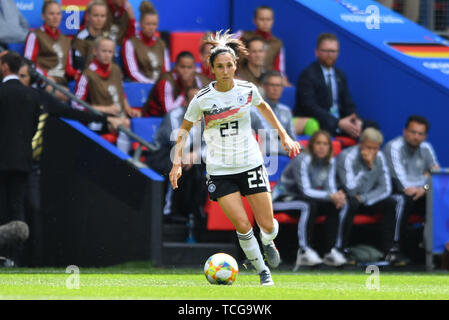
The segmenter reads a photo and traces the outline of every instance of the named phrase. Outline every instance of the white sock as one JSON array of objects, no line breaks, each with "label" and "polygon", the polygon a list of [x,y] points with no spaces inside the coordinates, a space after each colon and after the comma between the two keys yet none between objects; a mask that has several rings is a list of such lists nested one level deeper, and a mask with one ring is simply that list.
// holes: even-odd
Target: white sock
[{"label": "white sock", "polygon": [[265,263],[257,240],[254,236],[252,227],[249,232],[245,234],[240,234],[242,233],[237,232],[238,239],[241,247],[245,254],[248,259],[256,269],[258,274],[265,270],[269,270]]},{"label": "white sock", "polygon": [[125,153],[128,154],[131,148],[131,141],[129,137],[124,133],[121,130],[118,135],[116,144],[118,149],[119,149]]},{"label": "white sock", "polygon": [[269,244],[271,241],[275,239],[278,233],[279,229],[279,224],[277,220],[273,218],[274,229],[270,232],[272,233],[265,233],[264,231],[260,230],[260,233],[261,241],[265,246]]}]

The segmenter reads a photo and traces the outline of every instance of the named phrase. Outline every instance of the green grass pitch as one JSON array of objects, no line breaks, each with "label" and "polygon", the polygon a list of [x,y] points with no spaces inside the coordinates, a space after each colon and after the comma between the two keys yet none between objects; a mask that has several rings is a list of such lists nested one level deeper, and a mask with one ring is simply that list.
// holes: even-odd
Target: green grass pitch
[{"label": "green grass pitch", "polygon": [[365,299],[369,300],[382,299],[449,299],[449,277],[447,273],[406,273],[380,272],[379,281],[379,290],[367,288],[367,284],[374,283],[364,271],[302,271],[295,273],[287,271],[273,271],[274,287],[260,287],[258,275],[251,271],[241,270],[235,283],[230,286],[209,285],[200,267],[196,269],[161,269],[149,267],[129,268],[110,267],[97,269],[80,269],[79,280],[79,289],[69,289],[67,285],[77,285],[73,274],[65,273],[65,269],[36,269],[6,268],[0,269],[0,299],[146,299],[169,300],[209,300],[213,299],[228,300],[272,300],[285,299],[289,300],[308,299]]}]

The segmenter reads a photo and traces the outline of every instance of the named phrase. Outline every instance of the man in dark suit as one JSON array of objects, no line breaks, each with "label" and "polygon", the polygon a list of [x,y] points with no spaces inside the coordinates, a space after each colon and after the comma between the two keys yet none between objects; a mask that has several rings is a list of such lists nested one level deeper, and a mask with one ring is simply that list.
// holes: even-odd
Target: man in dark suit
[{"label": "man in dark suit", "polygon": [[24,221],[24,201],[28,177],[32,168],[32,138],[37,128],[39,112],[39,97],[37,93],[34,89],[23,86],[19,80],[17,74],[22,61],[20,56],[14,52],[8,52],[0,58],[0,71],[3,77],[2,83],[0,85],[0,203],[0,224],[14,220],[19,220]]},{"label": "man in dark suit", "polygon": [[296,105],[294,111],[295,116],[313,117],[318,121],[320,128],[326,130],[333,136],[340,135],[345,135],[355,139],[359,137],[361,133],[363,123],[357,114],[356,107],[349,93],[345,73],[335,66],[339,51],[339,43],[337,38],[334,34],[323,33],[318,38],[315,53],[317,60],[308,66],[300,75],[297,83],[296,98]]}]

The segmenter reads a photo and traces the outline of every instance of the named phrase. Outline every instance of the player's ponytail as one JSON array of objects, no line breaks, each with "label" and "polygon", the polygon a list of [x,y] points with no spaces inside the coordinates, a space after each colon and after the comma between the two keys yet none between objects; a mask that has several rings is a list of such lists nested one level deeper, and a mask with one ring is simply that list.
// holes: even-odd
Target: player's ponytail
[{"label": "player's ponytail", "polygon": [[212,45],[211,53],[208,58],[209,63],[212,68],[214,61],[219,54],[226,53],[230,53],[233,57],[236,63],[240,57],[245,57],[248,53],[246,48],[240,39],[233,38],[236,36],[233,34],[229,34],[227,29],[223,34],[221,30],[214,35],[210,34],[204,42],[204,44],[208,44]]},{"label": "player's ponytail", "polygon": [[158,15],[158,14],[152,3],[149,1],[142,1],[139,7],[140,17],[141,22],[145,16],[148,15]]}]

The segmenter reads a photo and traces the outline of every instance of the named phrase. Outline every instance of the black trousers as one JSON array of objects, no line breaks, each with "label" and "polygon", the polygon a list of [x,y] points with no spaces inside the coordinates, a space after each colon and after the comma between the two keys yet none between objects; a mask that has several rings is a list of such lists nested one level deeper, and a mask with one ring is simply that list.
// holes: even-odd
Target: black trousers
[{"label": "black trousers", "polygon": [[348,207],[347,217],[344,222],[343,227],[343,234],[342,247],[345,248],[348,246],[351,232],[353,225],[354,215],[359,213],[368,215],[382,213],[382,220],[379,226],[380,248],[385,254],[393,247],[396,222],[396,214],[398,211],[398,201],[393,197],[391,196],[372,205],[365,205],[361,203],[354,197],[350,197],[348,200],[349,209]]},{"label": "black trousers", "polygon": [[44,256],[44,227],[43,215],[41,211],[41,172],[39,163],[33,164],[33,168],[28,180],[25,199],[25,218],[30,230],[30,235],[25,247],[25,252],[24,263],[28,266],[34,267],[42,265],[42,259]]},{"label": "black trousers", "polygon": [[298,238],[298,244],[299,248],[304,249],[313,241],[313,234],[316,217],[323,215],[327,216],[324,226],[324,246],[323,251],[328,252],[337,244],[337,236],[339,232],[341,209],[337,209],[333,203],[329,201],[321,201],[308,198],[301,198],[290,200],[280,198],[273,202],[273,206],[274,212],[285,212],[292,215],[300,215],[297,232]]},{"label": "black trousers", "polygon": [[29,175],[29,173],[20,171],[10,170],[0,170],[0,224],[4,224],[13,220],[25,221],[25,212],[24,208],[26,188]]},{"label": "black trousers", "polygon": [[399,248],[401,247],[401,243],[405,240],[408,221],[411,213],[419,214],[425,217],[426,211],[426,196],[424,195],[417,200],[413,200],[414,197],[403,194],[396,194],[392,196],[398,200],[399,206],[399,211],[397,216],[397,220],[394,238],[395,245]]}]

